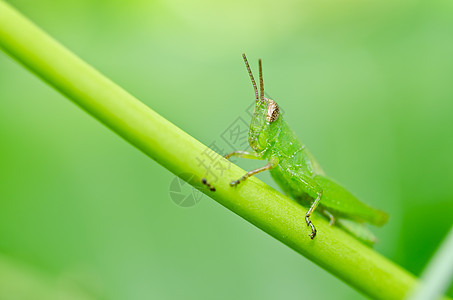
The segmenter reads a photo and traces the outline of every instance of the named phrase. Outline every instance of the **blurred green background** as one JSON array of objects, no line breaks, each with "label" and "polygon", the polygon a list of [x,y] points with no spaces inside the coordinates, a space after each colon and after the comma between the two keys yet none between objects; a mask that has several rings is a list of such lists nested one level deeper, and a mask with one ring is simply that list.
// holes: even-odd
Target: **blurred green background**
[{"label": "blurred green background", "polygon": [[[252,1],[103,1],[9,0],[10,3],[71,50],[163,116],[207,145],[221,140],[221,135],[240,115],[248,123],[246,110],[255,97],[240,54],[245,51],[255,71],[258,57],[263,59],[266,90],[285,111],[285,118],[318,159],[327,173],[342,183],[367,203],[389,212],[391,217],[387,225],[375,231],[381,240],[375,249],[418,276],[453,223],[453,17],[453,5],[451,1]],[[32,291],[41,289],[46,300],[55,292],[59,298],[69,299],[62,290],[83,294],[103,299],[363,299],[361,294],[205,196],[195,207],[181,208],[170,200],[169,187],[174,175],[132,147],[3,53],[0,53],[0,266],[0,299],[39,299]],[[11,295],[15,283],[24,295]],[[269,175],[263,174],[260,178],[275,187]],[[240,167],[249,168],[257,164],[240,161]]]}]

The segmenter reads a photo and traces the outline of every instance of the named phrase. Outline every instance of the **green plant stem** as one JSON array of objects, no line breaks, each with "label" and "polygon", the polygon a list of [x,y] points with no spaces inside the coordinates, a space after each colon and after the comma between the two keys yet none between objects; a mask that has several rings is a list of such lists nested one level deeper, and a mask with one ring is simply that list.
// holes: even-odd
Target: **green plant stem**
[{"label": "green plant stem", "polygon": [[199,163],[196,158],[206,150],[205,146],[162,117],[104,76],[61,45],[15,10],[4,2],[0,0],[0,46],[6,52],[105,125],[150,157],[175,174],[190,173],[196,175],[188,181],[221,204],[280,241],[365,294],[377,299],[401,299],[416,285],[416,279],[406,271],[335,227],[329,227],[326,221],[320,217],[314,216],[313,220],[318,229],[318,236],[312,241],[308,236],[311,231],[304,222],[305,209],[299,205],[255,178],[250,178],[246,183],[234,188],[229,186],[230,179],[242,176],[245,172],[233,164],[216,183],[216,192],[211,192],[199,184],[206,170]]}]

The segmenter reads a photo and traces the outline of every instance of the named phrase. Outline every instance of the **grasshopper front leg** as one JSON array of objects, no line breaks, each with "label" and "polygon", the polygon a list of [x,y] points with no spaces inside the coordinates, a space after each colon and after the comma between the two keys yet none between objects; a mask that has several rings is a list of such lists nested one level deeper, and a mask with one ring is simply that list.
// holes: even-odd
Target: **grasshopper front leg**
[{"label": "grasshopper front leg", "polygon": [[240,182],[244,181],[248,178],[261,172],[269,170],[273,168],[278,165],[278,160],[274,159],[272,159],[263,167],[258,168],[254,170],[248,172],[243,176],[237,180],[232,181],[230,184],[230,186],[235,186],[239,184]]},{"label": "grasshopper front leg", "polygon": [[224,156],[225,159],[228,159],[234,156],[237,157],[249,159],[255,159],[262,160],[261,156],[255,153],[246,151],[237,150]]},{"label": "grasshopper front leg", "polygon": [[265,166],[248,172],[243,176],[237,180],[232,181],[230,184],[230,186],[234,186],[238,185],[241,181],[245,181],[247,178],[264,171],[272,169],[274,167],[270,162]]}]

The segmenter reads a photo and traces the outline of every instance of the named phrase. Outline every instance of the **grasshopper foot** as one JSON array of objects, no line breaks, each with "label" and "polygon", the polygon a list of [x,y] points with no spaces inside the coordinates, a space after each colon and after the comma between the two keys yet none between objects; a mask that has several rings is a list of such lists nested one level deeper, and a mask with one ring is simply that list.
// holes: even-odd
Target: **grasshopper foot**
[{"label": "grasshopper foot", "polygon": [[243,181],[245,181],[247,178],[247,174],[244,176],[243,176],[237,180],[232,181],[230,184],[231,187],[232,185],[232,187],[237,185]]},{"label": "grasshopper foot", "polygon": [[230,185],[231,186],[233,187],[239,184],[240,182],[240,180],[235,180],[231,182]]},{"label": "grasshopper foot", "polygon": [[208,187],[210,191],[216,192],[214,191],[216,191],[215,187],[214,187],[210,184],[207,182],[206,178],[202,178],[202,183]]},{"label": "grasshopper foot", "polygon": [[317,231],[315,227],[311,221],[308,215],[306,215],[305,218],[305,220],[307,224],[307,226],[310,226],[312,230],[312,233],[310,234],[309,235],[311,239],[314,239],[315,235],[316,237]]}]

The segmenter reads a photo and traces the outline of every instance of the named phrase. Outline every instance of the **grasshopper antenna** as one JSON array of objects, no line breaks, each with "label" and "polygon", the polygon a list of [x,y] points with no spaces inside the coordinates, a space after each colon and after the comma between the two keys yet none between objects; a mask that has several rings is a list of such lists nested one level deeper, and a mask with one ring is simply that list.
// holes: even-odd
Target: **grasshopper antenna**
[{"label": "grasshopper antenna", "polygon": [[259,98],[257,87],[254,78],[248,62],[246,56],[244,52],[242,55],[248,72],[252,82],[252,84],[254,88],[256,99],[257,102]]},{"label": "grasshopper antenna", "polygon": [[261,101],[264,101],[265,97],[264,99],[264,87],[262,71],[262,63],[260,58],[259,60],[259,71],[260,87],[260,97]]}]

